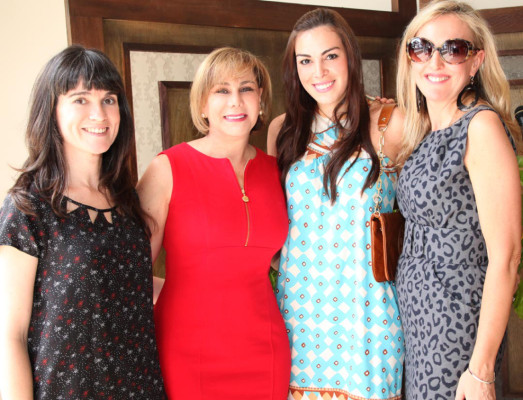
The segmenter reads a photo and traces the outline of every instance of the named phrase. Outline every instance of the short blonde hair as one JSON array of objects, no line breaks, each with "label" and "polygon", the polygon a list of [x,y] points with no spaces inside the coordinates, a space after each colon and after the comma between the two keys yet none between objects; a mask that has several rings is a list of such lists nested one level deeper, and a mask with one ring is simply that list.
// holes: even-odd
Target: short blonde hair
[{"label": "short blonde hair", "polygon": [[211,88],[218,83],[223,81],[225,77],[236,77],[251,71],[254,75],[258,86],[262,91],[260,109],[262,112],[252,131],[260,130],[269,119],[272,95],[272,88],[269,74],[267,69],[260,59],[249,52],[245,50],[229,47],[223,47],[215,50],[208,55],[199,67],[196,73],[191,87],[190,96],[190,105],[192,121],[199,132],[206,135],[209,131],[209,124],[207,119],[202,116],[202,110],[206,103]]},{"label": "short blonde hair", "polygon": [[486,22],[471,6],[466,3],[453,0],[433,0],[414,17],[405,30],[399,49],[398,60],[397,85],[397,96],[399,108],[405,113],[405,128],[402,149],[398,157],[398,162],[401,166],[415,148],[429,132],[431,126],[429,116],[426,109],[417,110],[416,85],[411,73],[411,62],[408,58],[406,51],[406,43],[426,24],[443,15],[454,15],[466,23],[472,34],[472,40],[475,47],[484,50],[485,58],[476,75],[482,89],[482,98],[495,110],[499,113],[514,137],[518,127],[511,113],[509,84],[499,62],[494,38]]}]

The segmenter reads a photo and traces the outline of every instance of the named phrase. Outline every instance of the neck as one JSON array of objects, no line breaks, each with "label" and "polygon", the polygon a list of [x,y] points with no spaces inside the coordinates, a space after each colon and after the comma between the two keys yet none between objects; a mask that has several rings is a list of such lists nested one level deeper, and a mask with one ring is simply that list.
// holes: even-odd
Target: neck
[{"label": "neck", "polygon": [[69,191],[73,188],[83,188],[96,191],[98,190],[100,179],[100,173],[102,160],[102,156],[92,156],[71,158],[66,155],[66,161],[68,173],[67,191]]},{"label": "neck", "polygon": [[[329,107],[323,106],[323,107],[318,104],[317,107],[317,113],[322,116],[332,121],[333,122],[335,121],[335,117],[334,113],[335,107]],[[345,112],[347,108],[346,106],[342,107],[338,110],[338,116]]]},{"label": "neck", "polygon": [[456,101],[453,102],[440,104],[427,103],[427,108],[429,116],[431,123],[431,130],[433,131],[443,129],[448,127],[454,123],[458,119],[464,114],[460,111],[457,106]]}]

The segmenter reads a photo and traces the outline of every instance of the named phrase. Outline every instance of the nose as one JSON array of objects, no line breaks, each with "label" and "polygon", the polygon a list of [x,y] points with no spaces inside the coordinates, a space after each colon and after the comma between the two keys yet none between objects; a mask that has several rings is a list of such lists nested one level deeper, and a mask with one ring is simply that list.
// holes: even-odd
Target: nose
[{"label": "nose", "polygon": [[430,63],[432,63],[433,67],[440,67],[444,65],[445,63],[440,52],[441,51],[439,51],[435,49],[433,54],[430,60]]},{"label": "nose", "polygon": [[103,106],[102,104],[94,103],[93,103],[90,109],[89,119],[93,121],[102,121],[106,120],[107,116],[106,111]]},{"label": "nose", "polygon": [[314,71],[315,77],[320,78],[324,76],[326,72],[326,69],[324,64],[323,61],[320,61],[315,63],[315,67]]},{"label": "nose", "polygon": [[229,104],[231,107],[235,107],[240,105],[242,103],[242,99],[241,94],[239,90],[233,90],[230,95],[229,98]]}]

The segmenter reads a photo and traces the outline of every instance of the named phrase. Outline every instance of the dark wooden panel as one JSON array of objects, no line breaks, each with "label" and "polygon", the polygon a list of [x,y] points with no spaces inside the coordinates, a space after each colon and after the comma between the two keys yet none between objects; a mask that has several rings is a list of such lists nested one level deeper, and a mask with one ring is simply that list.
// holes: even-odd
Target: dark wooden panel
[{"label": "dark wooden panel", "polygon": [[[490,26],[493,33],[497,34],[504,33],[523,32],[523,6],[519,7],[511,7],[492,9],[479,10],[482,17],[486,19]],[[428,4],[431,0],[420,0],[420,8],[421,8]]]},{"label": "dark wooden panel", "polygon": [[523,6],[519,7],[515,7],[494,9],[481,10],[480,13],[488,22],[491,28],[494,33],[506,33],[523,32]]},{"label": "dark wooden panel", "polygon": [[[290,31],[296,20],[307,11],[312,10],[315,6],[298,5],[254,0],[231,0],[227,1],[203,0],[188,1],[184,0],[151,0],[147,1],[131,0],[67,0],[71,22],[71,33],[72,41],[78,43],[88,43],[90,34],[100,37],[100,32],[72,29],[76,22],[73,17],[112,19],[173,23],[205,26],[238,27],[268,30]],[[347,20],[357,35],[379,37],[399,37],[404,27],[416,12],[416,0],[394,0],[392,4],[395,11],[391,12],[336,8]],[[100,25],[98,24],[91,29],[100,30]]]},{"label": "dark wooden panel", "polygon": [[70,16],[70,20],[68,22],[69,28],[68,37],[70,44],[81,44],[90,48],[104,49],[103,18],[100,16],[88,17],[72,15],[74,16]]},{"label": "dark wooden panel", "polygon": [[162,148],[165,150],[176,144],[190,141],[202,136],[193,125],[190,112],[190,106],[189,97],[191,82],[160,81],[159,83],[161,123],[162,127]]}]

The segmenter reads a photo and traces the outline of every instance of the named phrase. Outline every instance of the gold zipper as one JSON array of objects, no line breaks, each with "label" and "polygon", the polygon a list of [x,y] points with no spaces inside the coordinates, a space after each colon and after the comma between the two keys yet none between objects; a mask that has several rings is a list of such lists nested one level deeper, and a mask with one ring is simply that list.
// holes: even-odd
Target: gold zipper
[{"label": "gold zipper", "polygon": [[242,195],[242,199],[245,205],[247,221],[247,233],[246,240],[244,246],[247,247],[249,239],[250,233],[250,219],[249,210],[248,206],[249,198],[246,194],[244,188],[241,188]]}]

